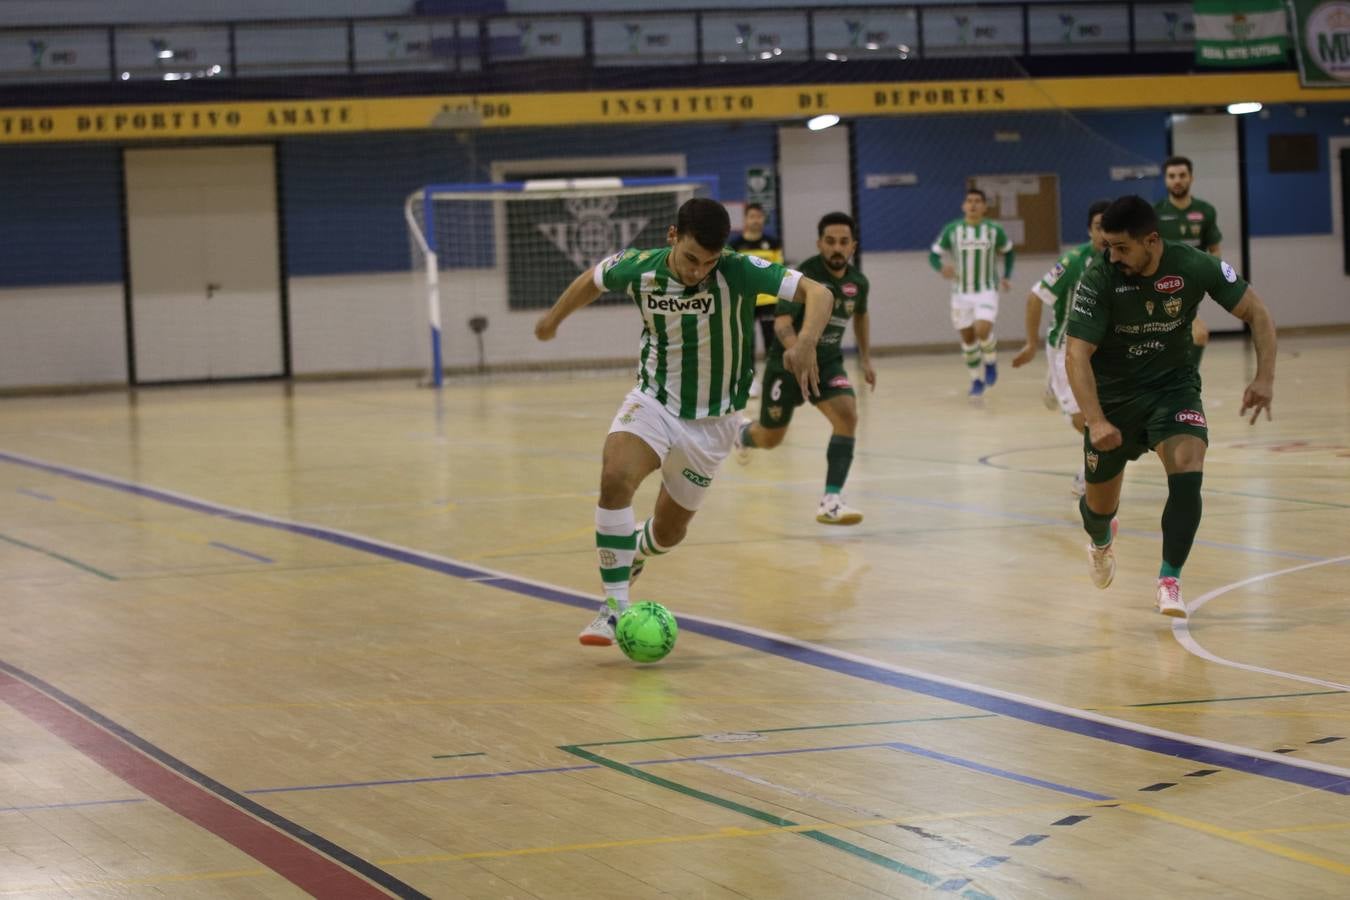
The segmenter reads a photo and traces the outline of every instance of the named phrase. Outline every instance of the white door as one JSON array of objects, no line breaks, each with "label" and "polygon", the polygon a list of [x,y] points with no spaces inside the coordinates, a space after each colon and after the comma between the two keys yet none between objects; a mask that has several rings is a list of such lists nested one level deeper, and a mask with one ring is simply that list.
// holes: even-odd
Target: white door
[{"label": "white door", "polygon": [[817,252],[817,222],[822,215],[833,210],[853,214],[850,166],[850,130],[842,124],[828,129],[814,132],[799,126],[785,126],[778,129],[779,149],[778,172],[780,183],[782,235],[785,256],[790,262],[798,263]]},{"label": "white door", "polygon": [[[1222,256],[1236,268],[1243,269],[1240,187],[1241,175],[1238,154],[1238,116],[1222,114],[1179,114],[1172,116],[1172,152],[1190,158],[1194,166],[1192,194],[1212,204],[1216,209],[1218,225],[1223,236],[1221,245]],[[1199,309],[1201,318],[1212,331],[1242,331],[1243,324],[1214,303],[1202,303]]]},{"label": "white door", "polygon": [[271,145],[177,149],[127,150],[125,168],[135,379],[138,383],[279,375],[284,373],[279,253],[274,159]]}]

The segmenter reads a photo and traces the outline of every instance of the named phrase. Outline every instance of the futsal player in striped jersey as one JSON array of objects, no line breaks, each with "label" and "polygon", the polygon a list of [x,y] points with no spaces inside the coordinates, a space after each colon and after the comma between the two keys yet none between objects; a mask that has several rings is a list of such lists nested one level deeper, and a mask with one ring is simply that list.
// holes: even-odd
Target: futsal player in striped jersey
[{"label": "futsal player in striped jersey", "polygon": [[952,282],[951,312],[953,325],[960,335],[962,353],[970,379],[969,397],[978,398],[997,381],[996,339],[992,332],[998,311],[1000,290],[1008,290],[1014,263],[1013,244],[1000,225],[985,219],[987,202],[985,193],[975,187],[967,191],[962,207],[963,217],[947,224],[932,245],[929,260],[933,269]]},{"label": "futsal player in striped jersey", "polygon": [[[805,304],[805,318],[795,345],[784,354],[784,366],[796,377],[804,395],[820,392],[816,346],[830,317],[834,299],[825,287],[782,265],[726,249],[731,224],[726,209],[712,199],[694,198],[681,205],[663,248],[622,250],[581,274],[535,325],[537,339],[551,341],[562,321],[609,291],[622,292],[634,302],[643,320],[636,384],[619,407],[604,445],[599,502],[595,512],[596,540],[604,602],[578,638],[583,645],[612,645],[617,617],[629,604],[629,586],[648,558],[668,552],[680,542],[736,437],[753,374],[756,295],[766,293]],[[652,516],[638,526],[631,501],[643,480],[659,468],[663,481]]]}]

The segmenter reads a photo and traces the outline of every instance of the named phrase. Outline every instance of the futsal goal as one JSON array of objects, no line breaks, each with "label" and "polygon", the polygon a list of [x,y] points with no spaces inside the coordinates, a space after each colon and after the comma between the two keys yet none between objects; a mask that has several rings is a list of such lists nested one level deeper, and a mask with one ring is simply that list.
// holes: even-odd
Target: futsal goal
[{"label": "futsal goal", "polygon": [[[681,203],[694,196],[718,197],[716,176],[675,177],[604,177],[537,179],[529,181],[425,185],[407,196],[404,210],[411,243],[414,271],[424,283],[431,348],[427,385],[442,386],[447,341],[462,340],[475,353],[479,369],[521,361],[537,314],[551,305],[577,275],[605,257],[627,247],[662,247]],[[443,312],[448,323],[463,322],[465,330],[458,338],[443,333]],[[611,294],[597,303],[626,302]]]}]

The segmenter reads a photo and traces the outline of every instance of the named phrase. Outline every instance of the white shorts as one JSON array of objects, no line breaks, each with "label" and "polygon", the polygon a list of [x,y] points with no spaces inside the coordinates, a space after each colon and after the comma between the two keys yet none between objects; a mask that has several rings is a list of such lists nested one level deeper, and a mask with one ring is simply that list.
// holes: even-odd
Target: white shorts
[{"label": "white shorts", "polygon": [[951,302],[952,323],[955,329],[960,330],[974,326],[975,320],[984,320],[992,323],[996,320],[999,304],[999,295],[996,289],[972,293],[953,292]]},{"label": "white shorts", "polygon": [[1064,414],[1070,417],[1081,412],[1070,387],[1066,367],[1066,347],[1063,341],[1057,348],[1047,342],[1047,388],[1052,392]]},{"label": "white shorts", "polygon": [[687,510],[696,511],[701,505],[711,482],[732,448],[736,433],[743,421],[739,412],[721,416],[690,420],[676,417],[654,398],[634,388],[625,398],[611,425],[609,433],[624,432],[636,435],[653,449],[661,460],[663,484],[674,501]]}]

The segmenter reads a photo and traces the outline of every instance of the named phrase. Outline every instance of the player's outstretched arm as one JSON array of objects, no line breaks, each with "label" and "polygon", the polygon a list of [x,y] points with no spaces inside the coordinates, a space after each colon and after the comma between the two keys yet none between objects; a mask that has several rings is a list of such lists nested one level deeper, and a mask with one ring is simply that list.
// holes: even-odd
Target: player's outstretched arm
[{"label": "player's outstretched arm", "polygon": [[1119,430],[1108,421],[1100,404],[1090,360],[1098,346],[1071,335],[1067,338],[1066,353],[1066,368],[1071,390],[1084,416],[1091,444],[1096,450],[1107,451],[1119,447],[1123,440]]},{"label": "player's outstretched arm", "polygon": [[535,333],[538,340],[547,341],[554,337],[561,322],[574,312],[590,304],[601,296],[602,290],[595,284],[595,268],[588,268],[573,281],[550,309],[537,320],[535,327]]},{"label": "player's outstretched arm", "polygon": [[1250,409],[1252,414],[1248,424],[1254,424],[1263,409],[1266,413],[1267,419],[1271,419],[1271,408],[1277,342],[1275,325],[1264,303],[1249,286],[1231,314],[1249,324],[1257,358],[1257,369],[1255,377],[1244,392],[1240,415],[1245,416]]},{"label": "player's outstretched arm", "polygon": [[1035,292],[1030,292],[1027,297],[1025,316],[1025,343],[1012,362],[1013,367],[1017,368],[1030,362],[1036,356],[1043,302]]},{"label": "player's outstretched arm", "polygon": [[817,396],[819,392],[819,369],[816,351],[818,341],[828,323],[833,306],[833,295],[822,285],[806,277],[800,277],[793,299],[805,306],[803,322],[794,345],[786,350],[783,359],[785,368],[797,377],[804,396]]}]

